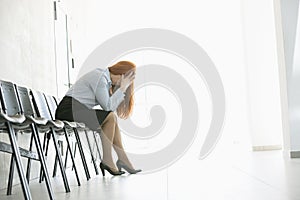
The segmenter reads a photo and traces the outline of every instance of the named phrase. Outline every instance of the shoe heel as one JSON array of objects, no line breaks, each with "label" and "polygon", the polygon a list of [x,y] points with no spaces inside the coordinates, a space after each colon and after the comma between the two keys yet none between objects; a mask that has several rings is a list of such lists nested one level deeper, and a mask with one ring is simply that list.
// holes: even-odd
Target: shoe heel
[{"label": "shoe heel", "polygon": [[122,167],[119,160],[116,162],[116,163],[118,170],[121,171],[122,169]]},{"label": "shoe heel", "polygon": [[110,174],[115,176],[118,175],[118,176],[124,174],[124,172],[120,171],[113,171],[110,167],[103,163],[100,163],[100,168],[103,176],[105,176],[105,170],[107,170]]},{"label": "shoe heel", "polygon": [[101,164],[100,167],[103,177],[105,176],[105,170]]},{"label": "shoe heel", "polygon": [[117,166],[118,169],[121,173],[122,167],[118,166]]},{"label": "shoe heel", "polygon": [[101,171],[104,178],[105,176],[105,170],[101,168]]}]

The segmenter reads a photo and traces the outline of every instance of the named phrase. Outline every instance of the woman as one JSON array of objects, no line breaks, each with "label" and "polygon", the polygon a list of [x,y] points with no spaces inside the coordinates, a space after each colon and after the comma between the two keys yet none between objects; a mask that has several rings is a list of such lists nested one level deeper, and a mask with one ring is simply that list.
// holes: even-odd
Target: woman
[{"label": "woman", "polygon": [[[128,118],[132,111],[133,107],[133,83],[135,76],[136,65],[131,62],[127,61],[121,61],[104,70],[98,68],[89,72],[79,79],[68,91],[58,106],[56,113],[56,118],[63,120],[82,122],[86,124],[91,129],[100,133],[103,149],[103,158],[100,164],[100,166],[103,176],[105,176],[105,169],[112,175],[120,175],[126,173],[120,170],[123,168],[129,173],[134,174],[139,172],[142,170],[135,170],[129,160],[124,150],[122,143],[120,132],[117,121],[117,116],[113,113],[116,112],[119,117],[124,119]],[[112,156],[112,147],[113,147],[118,156],[118,160],[115,165]],[[100,105],[103,110],[96,110],[92,108],[97,105]]]}]

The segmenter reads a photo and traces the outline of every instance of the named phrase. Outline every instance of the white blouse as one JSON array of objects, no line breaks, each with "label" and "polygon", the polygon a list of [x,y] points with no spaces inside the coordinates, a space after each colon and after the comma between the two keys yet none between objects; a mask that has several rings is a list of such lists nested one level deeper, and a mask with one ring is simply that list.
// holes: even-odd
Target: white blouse
[{"label": "white blouse", "polygon": [[78,80],[75,83],[67,92],[66,95],[72,97],[77,100],[84,105],[91,109],[95,106],[100,105],[103,110],[108,111],[115,111],[124,99],[125,94],[118,88],[111,96],[110,94],[110,90],[112,82],[110,78],[110,73],[108,69],[104,69],[96,68],[83,76]]}]

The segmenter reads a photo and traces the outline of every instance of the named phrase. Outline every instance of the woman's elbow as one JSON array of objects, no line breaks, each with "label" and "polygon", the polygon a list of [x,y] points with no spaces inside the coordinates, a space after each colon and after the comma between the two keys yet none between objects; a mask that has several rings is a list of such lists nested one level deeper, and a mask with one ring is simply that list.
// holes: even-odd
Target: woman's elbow
[{"label": "woman's elbow", "polygon": [[109,103],[107,104],[106,104],[102,106],[101,106],[103,110],[108,111],[114,111],[112,108],[110,103]]},{"label": "woman's elbow", "polygon": [[109,105],[107,104],[100,104],[101,108],[106,111],[109,111]]}]

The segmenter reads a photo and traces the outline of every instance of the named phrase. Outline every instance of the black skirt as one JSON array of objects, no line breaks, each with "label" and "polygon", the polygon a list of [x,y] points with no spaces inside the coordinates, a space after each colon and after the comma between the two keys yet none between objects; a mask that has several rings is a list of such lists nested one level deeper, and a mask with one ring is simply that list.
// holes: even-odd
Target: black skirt
[{"label": "black skirt", "polygon": [[75,99],[71,97],[67,96],[65,96],[59,104],[56,110],[56,119],[63,120],[79,122],[82,122],[91,129],[96,131],[101,125],[107,116],[111,111],[106,111],[102,110],[90,109],[85,106]]}]

